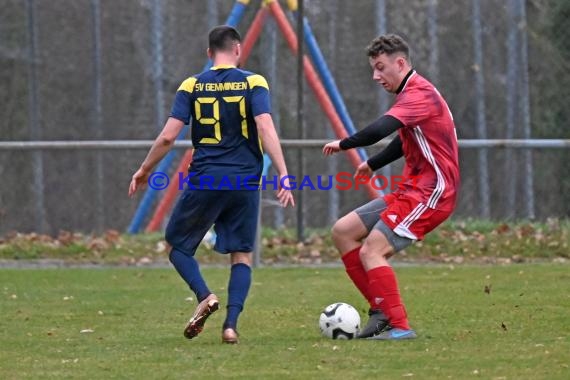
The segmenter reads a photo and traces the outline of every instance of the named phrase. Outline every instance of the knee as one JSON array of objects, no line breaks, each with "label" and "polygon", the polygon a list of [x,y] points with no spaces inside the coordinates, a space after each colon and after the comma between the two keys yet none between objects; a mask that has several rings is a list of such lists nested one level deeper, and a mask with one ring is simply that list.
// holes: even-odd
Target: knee
[{"label": "knee", "polygon": [[392,250],[391,246],[381,245],[374,245],[367,241],[365,241],[359,252],[361,262],[370,262],[375,259],[388,259],[392,254]]},{"label": "knee", "polygon": [[361,248],[359,252],[359,255],[361,262],[365,262],[369,261],[372,256],[372,253],[373,251],[369,245],[365,243]]},{"label": "knee", "polygon": [[252,266],[252,254],[250,253],[243,253],[239,252],[237,253],[232,253],[231,256],[231,265],[240,264],[244,264],[250,267]]},{"label": "knee", "polygon": [[174,265],[177,260],[179,255],[184,253],[178,251],[174,248],[172,248],[169,254],[169,261]]},{"label": "knee", "polygon": [[172,243],[172,238],[174,237],[175,233],[174,228],[171,223],[168,223],[168,224],[165,230],[165,240],[170,246]]},{"label": "knee", "polygon": [[348,231],[344,225],[341,221],[337,221],[333,226],[331,230],[331,236],[334,243],[336,244],[346,239]]}]

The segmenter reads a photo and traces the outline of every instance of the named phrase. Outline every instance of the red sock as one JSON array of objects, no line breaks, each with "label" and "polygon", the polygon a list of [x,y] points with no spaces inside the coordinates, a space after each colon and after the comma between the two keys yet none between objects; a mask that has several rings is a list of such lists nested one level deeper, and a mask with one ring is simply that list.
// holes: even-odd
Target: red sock
[{"label": "red sock", "polygon": [[353,250],[346,253],[342,256],[342,258],[346,271],[348,275],[352,281],[362,294],[369,303],[372,308],[378,309],[378,306],[373,305],[371,302],[371,298],[369,292],[369,282],[368,277],[360,260],[360,256],[359,255],[361,247],[358,247]]},{"label": "red sock", "polygon": [[376,308],[380,307],[383,312],[388,318],[391,326],[397,328],[408,330],[410,329],[405,308],[401,300],[395,274],[391,266],[382,266],[371,269],[366,273],[369,281],[369,291],[373,302]]}]

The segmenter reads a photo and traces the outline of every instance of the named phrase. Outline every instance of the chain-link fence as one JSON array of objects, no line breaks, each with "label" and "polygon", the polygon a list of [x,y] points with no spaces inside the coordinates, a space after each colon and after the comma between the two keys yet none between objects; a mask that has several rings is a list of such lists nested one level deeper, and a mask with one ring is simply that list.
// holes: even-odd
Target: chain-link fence
[{"label": "chain-link fence", "polygon": [[[83,0],[0,0],[0,128],[2,140],[83,140],[154,139],[167,116],[179,82],[202,69],[206,59],[208,29],[226,20],[234,1],[134,0],[121,1]],[[393,32],[403,35],[411,44],[414,67],[436,85],[453,110],[459,139],[504,138],[570,138],[570,75],[570,2],[563,0],[454,1],[450,0],[363,0],[357,1],[305,0],[305,12],[356,127],[361,128],[388,108],[393,99],[373,83],[364,48],[378,33]],[[60,151],[0,151],[0,234],[10,230],[56,232],[60,229],[91,231],[112,228],[125,230],[139,202],[126,198],[128,181],[146,153],[140,150]],[[566,150],[461,149],[462,187],[455,218],[525,218],[568,217],[570,213],[570,152]],[[272,90],[273,115],[283,138],[297,138],[295,60],[274,21],[270,17],[246,67],[267,77]],[[305,191],[304,225],[321,228],[368,199],[364,191]],[[307,138],[333,138],[332,128],[306,85],[304,122]],[[304,174],[315,176],[353,170],[344,156],[325,160],[318,149],[305,150]],[[294,226],[297,222],[295,210],[279,210],[266,201],[262,221],[269,226]],[[261,1],[252,1],[238,28],[245,35]],[[286,157],[291,173],[298,167],[296,149],[286,149]],[[382,173],[398,173],[403,163],[397,162]],[[272,199],[271,191],[262,193],[266,200]]]}]

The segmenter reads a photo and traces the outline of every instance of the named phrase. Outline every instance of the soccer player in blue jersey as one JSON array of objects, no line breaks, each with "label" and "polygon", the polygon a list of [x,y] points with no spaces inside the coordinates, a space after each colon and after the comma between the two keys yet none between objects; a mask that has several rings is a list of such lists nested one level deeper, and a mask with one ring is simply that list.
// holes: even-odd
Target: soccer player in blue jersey
[{"label": "soccer player in blue jersey", "polygon": [[277,197],[282,207],[295,204],[288,180],[288,174],[281,147],[272,119],[268,84],[263,76],[237,68],[241,51],[241,37],[236,29],[223,25],[210,30],[207,54],[213,63],[212,68],[183,81],[177,92],[170,116],[140,167],[133,176],[129,189],[130,196],[146,183],[152,170],[172,147],[183,126],[192,120],[191,131],[194,152],[185,189],[174,209],[166,230],[166,240],[172,247],[169,258],[180,275],[195,294],[199,303],[184,330],[184,336],[190,340],[201,332],[208,316],[219,308],[219,299],[209,289],[200,272],[198,263],[193,256],[206,233],[213,225],[217,235],[215,250],[224,254],[230,254],[231,268],[228,290],[227,315],[222,328],[222,341],[226,343],[238,343],[237,323],[251,284],[251,258],[255,240],[260,197],[259,191],[263,162],[263,149],[269,154],[279,178]]}]

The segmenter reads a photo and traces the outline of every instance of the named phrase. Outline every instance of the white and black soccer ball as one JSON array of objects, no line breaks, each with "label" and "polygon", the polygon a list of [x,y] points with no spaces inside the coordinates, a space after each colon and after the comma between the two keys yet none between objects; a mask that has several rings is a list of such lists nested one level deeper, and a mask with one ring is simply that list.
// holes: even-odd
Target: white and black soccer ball
[{"label": "white and black soccer ball", "polygon": [[355,337],[360,328],[360,316],[357,310],[352,306],[348,304],[340,302],[337,302],[326,307],[320,315],[319,322],[319,326],[322,334],[328,338],[337,339],[351,339]]}]

